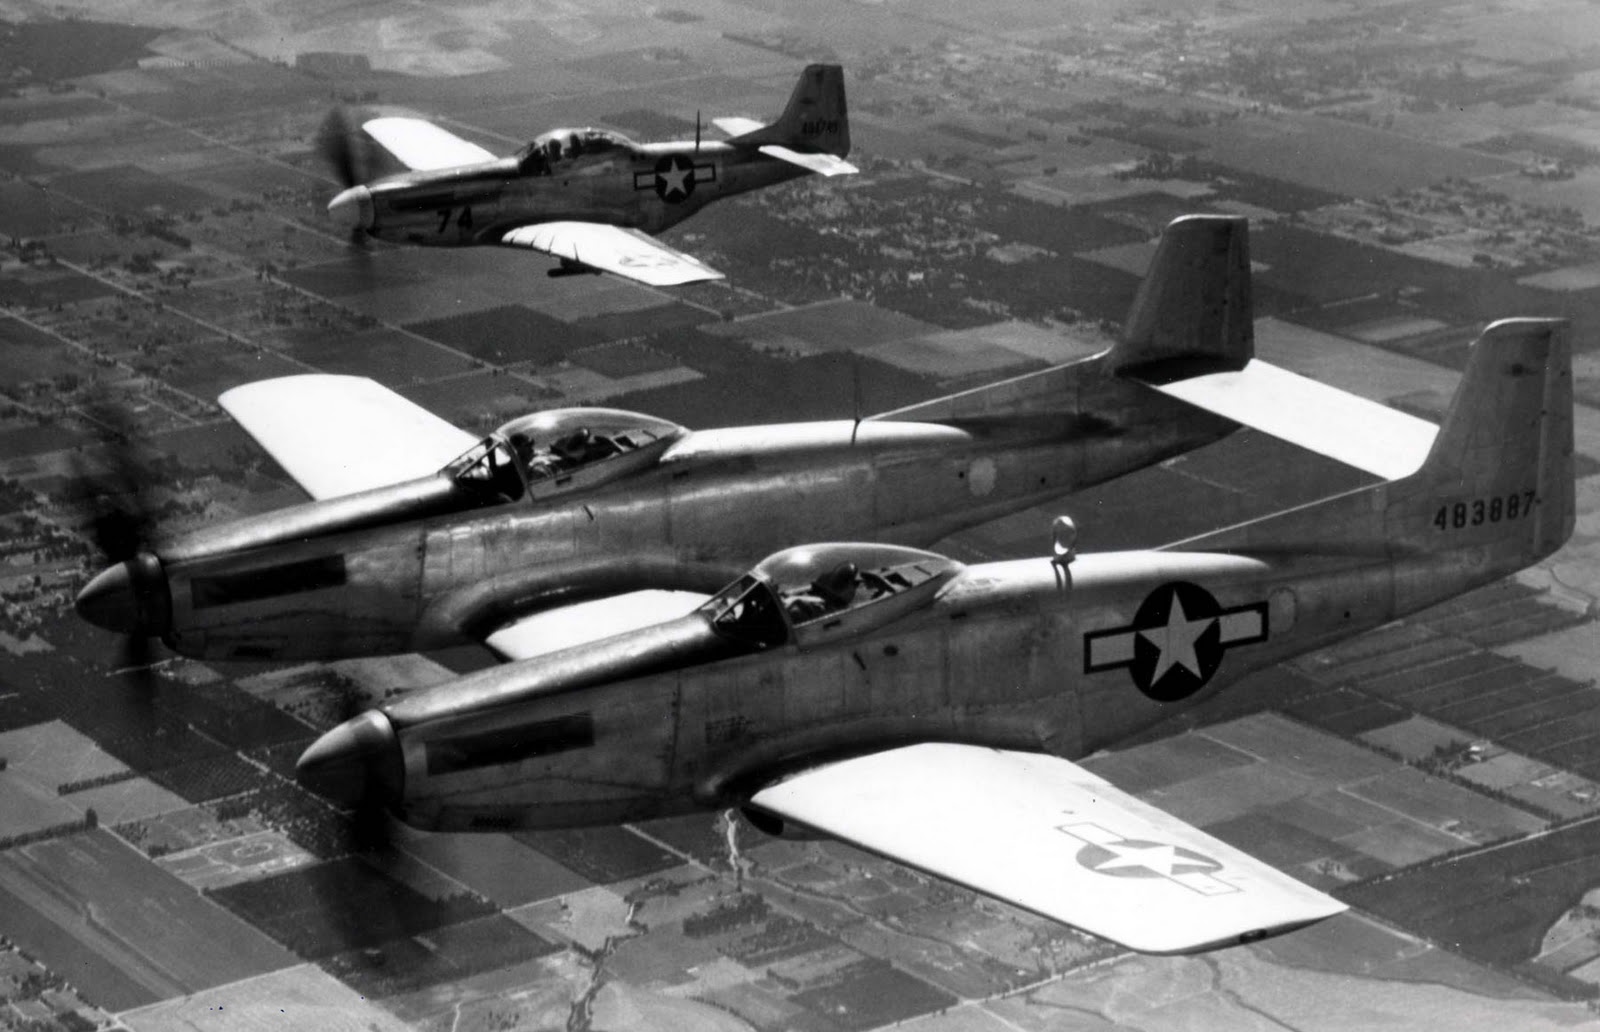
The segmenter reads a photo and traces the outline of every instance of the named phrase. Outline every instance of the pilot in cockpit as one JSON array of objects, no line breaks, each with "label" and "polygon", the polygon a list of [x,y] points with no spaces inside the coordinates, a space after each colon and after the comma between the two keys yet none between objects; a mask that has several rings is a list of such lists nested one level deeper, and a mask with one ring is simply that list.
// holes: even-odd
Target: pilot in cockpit
[{"label": "pilot in cockpit", "polygon": [[620,450],[611,438],[601,435],[595,435],[588,427],[581,427],[571,434],[554,443],[551,450],[560,457],[575,465],[579,465],[615,454]]},{"label": "pilot in cockpit", "polygon": [[860,578],[859,569],[856,563],[847,561],[826,572],[814,580],[808,588],[785,598],[785,605],[792,623],[804,623],[829,613],[847,608],[854,600]]}]

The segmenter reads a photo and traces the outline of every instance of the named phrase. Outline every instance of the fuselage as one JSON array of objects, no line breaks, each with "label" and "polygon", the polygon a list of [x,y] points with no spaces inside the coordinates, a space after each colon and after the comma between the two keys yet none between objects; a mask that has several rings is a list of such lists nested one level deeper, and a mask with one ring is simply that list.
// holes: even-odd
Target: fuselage
[{"label": "fuselage", "polygon": [[345,498],[311,503],[198,531],[157,549],[171,605],[165,641],[180,654],[213,659],[300,659],[348,657],[442,647],[470,642],[517,616],[569,602],[646,588],[712,592],[761,556],[802,540],[861,540],[926,545],[960,529],[1117,476],[1215,439],[1233,426],[1110,375],[1084,383],[1077,403],[1113,418],[1084,419],[1068,412],[978,424],[885,421],[840,421],[685,432],[638,468],[586,488],[580,481],[509,501],[468,491],[443,474]]},{"label": "fuselage", "polygon": [[714,140],[640,144],[597,133],[594,149],[550,159],[541,151],[530,161],[529,152],[484,163],[439,170],[400,173],[368,183],[359,222],[370,235],[393,242],[435,246],[498,244],[509,230],[532,224],[567,220],[610,224],[654,234],[671,227],[714,200],[793,179],[808,173],[794,164],[766,156],[757,149]]},{"label": "fuselage", "polygon": [[364,719],[380,730],[389,765],[380,797],[412,825],[447,830],[540,827],[633,820],[737,803],[785,771],[909,742],[948,741],[1082,757],[1173,715],[1247,672],[1370,628],[1509,572],[1513,565],[1480,562],[1463,550],[1390,560],[1384,555],[1302,558],[1171,552],[1086,554],[1065,568],[1043,559],[958,567],[922,605],[877,627],[797,630],[785,644],[729,657],[704,613],[588,647],[494,669],[405,698]]}]

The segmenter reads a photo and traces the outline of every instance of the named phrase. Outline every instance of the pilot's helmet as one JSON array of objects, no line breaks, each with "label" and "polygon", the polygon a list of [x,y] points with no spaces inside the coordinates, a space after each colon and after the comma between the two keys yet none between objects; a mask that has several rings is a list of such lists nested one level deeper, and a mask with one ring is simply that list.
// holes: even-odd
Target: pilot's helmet
[{"label": "pilot's helmet", "polygon": [[815,581],[813,587],[818,594],[831,603],[838,606],[846,606],[853,600],[856,593],[859,568],[854,562],[847,561],[826,572]]}]

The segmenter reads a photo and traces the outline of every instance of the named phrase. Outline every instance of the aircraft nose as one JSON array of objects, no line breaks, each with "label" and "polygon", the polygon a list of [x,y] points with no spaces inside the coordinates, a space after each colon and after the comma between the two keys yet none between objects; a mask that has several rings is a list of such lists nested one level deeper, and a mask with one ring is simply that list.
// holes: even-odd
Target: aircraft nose
[{"label": "aircraft nose", "polygon": [[170,626],[170,600],[166,578],[158,559],[149,553],[142,553],[133,559],[108,568],[97,575],[84,587],[75,600],[75,609],[83,619],[103,629],[117,633],[156,636],[165,634]]},{"label": "aircraft nose", "polygon": [[390,720],[380,711],[369,711],[330,730],[312,744],[297,761],[296,778],[302,786],[343,807],[353,808],[366,803],[384,805],[400,801],[403,784],[403,764],[399,743]]},{"label": "aircraft nose", "polygon": [[349,229],[369,229],[373,221],[373,208],[371,192],[365,185],[357,185],[344,190],[333,198],[327,206],[328,213],[339,225]]}]

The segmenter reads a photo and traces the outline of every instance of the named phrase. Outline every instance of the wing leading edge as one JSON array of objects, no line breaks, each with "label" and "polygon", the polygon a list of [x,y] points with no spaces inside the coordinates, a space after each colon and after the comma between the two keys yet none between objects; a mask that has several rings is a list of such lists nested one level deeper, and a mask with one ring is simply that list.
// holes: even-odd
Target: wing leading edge
[{"label": "wing leading edge", "polygon": [[1382,404],[1308,378],[1254,358],[1240,370],[1199,375],[1166,383],[1146,383],[1160,392],[1388,480],[1402,479],[1420,468],[1438,431],[1436,425]]},{"label": "wing leading edge", "polygon": [[314,500],[340,496],[432,474],[474,445],[478,439],[368,378],[323,374],[307,374],[260,381],[232,389],[219,396],[219,404]]},{"label": "wing leading edge", "polygon": [[558,221],[518,227],[505,234],[501,241],[502,245],[529,249],[653,286],[670,286],[699,281],[721,279],[723,275],[692,256],[671,248],[642,232],[605,224],[575,221]]},{"label": "wing leading edge", "polygon": [[1184,953],[1246,942],[1297,928],[1342,912],[1346,906],[1126,793],[1074,763],[1052,756],[951,744],[919,744],[811,768],[757,792],[751,805],[1145,953]]},{"label": "wing leading edge", "polygon": [[545,610],[521,617],[497,629],[485,638],[484,644],[503,660],[514,661],[529,659],[664,622],[687,614],[705,602],[709,596],[692,592],[646,589]]},{"label": "wing leading edge", "polygon": [[400,116],[386,116],[368,120],[362,124],[362,129],[403,165],[414,171],[427,171],[481,163],[495,160],[495,155],[483,148],[467,141],[430,122],[416,118]]}]

